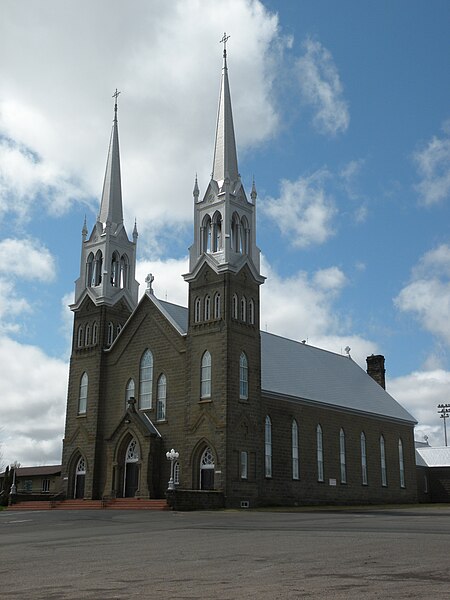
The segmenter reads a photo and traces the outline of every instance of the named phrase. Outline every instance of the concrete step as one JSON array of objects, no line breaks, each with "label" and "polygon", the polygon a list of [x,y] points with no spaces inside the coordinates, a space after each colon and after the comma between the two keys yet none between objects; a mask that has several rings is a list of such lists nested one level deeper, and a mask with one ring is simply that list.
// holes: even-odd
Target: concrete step
[{"label": "concrete step", "polygon": [[52,507],[52,501],[23,501],[10,506],[6,509],[9,511],[23,511],[50,510]]},{"label": "concrete step", "polygon": [[169,508],[165,499],[151,499],[129,498],[118,498],[106,502],[106,508],[116,510],[168,510]]},{"label": "concrete step", "polygon": [[104,508],[104,503],[100,500],[76,499],[70,499],[57,502],[54,507],[57,510],[87,510],[100,509]]}]

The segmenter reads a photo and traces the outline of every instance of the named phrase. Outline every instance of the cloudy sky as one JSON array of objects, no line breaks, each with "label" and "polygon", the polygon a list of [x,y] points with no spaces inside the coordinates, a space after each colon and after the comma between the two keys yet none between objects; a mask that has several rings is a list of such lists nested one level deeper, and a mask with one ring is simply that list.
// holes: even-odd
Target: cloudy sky
[{"label": "cloudy sky", "polygon": [[186,305],[187,290],[181,274],[187,271],[187,249],[192,240],[193,188],[196,172],[202,192],[209,182],[221,68],[221,36],[229,33],[228,62],[241,175],[248,192],[254,176],[258,192],[258,243],[263,253],[262,328],[340,353],[350,345],[352,358],[365,368],[365,356],[377,352],[386,356],[387,389],[417,418],[416,438],[427,435],[432,445],[443,445],[443,430],[435,406],[450,401],[450,7],[448,0],[342,0],[220,0],[42,1],[1,0],[0,45],[0,435],[4,462],[20,461],[24,465],[59,463],[63,432],[72,316],[68,308],[79,272],[81,231],[85,214],[91,230],[98,210],[113,114],[113,91],[119,88],[119,125],[125,222],[130,234],[136,217],[139,231],[138,280],[153,272],[157,296]]}]

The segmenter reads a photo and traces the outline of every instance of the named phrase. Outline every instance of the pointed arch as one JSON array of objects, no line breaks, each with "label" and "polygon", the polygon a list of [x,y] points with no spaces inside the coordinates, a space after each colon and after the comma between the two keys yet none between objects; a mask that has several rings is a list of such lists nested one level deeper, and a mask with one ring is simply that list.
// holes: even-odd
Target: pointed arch
[{"label": "pointed arch", "polygon": [[250,230],[247,218],[244,215],[241,220],[241,249],[244,254],[249,254],[250,244]]},{"label": "pointed arch", "polygon": [[248,400],[248,360],[245,352],[242,352],[240,356],[240,399],[244,400]]},{"label": "pointed arch", "polygon": [[200,376],[201,384],[201,399],[206,399],[211,397],[211,368],[212,364],[211,355],[207,349],[203,355],[201,361],[201,378]]},{"label": "pointed arch", "polygon": [[111,261],[111,267],[110,282],[113,287],[119,287],[119,280],[120,260],[119,255],[116,250],[115,252],[114,250]]},{"label": "pointed arch", "polygon": [[291,444],[292,466],[292,479],[297,480],[299,479],[299,451],[298,428],[297,420],[293,418],[291,428]]},{"label": "pointed arch", "polygon": [[399,468],[400,485],[401,489],[406,487],[405,482],[405,475],[404,460],[403,445],[402,440],[403,439],[399,438],[398,443]]},{"label": "pointed arch", "polygon": [[84,339],[85,346],[89,346],[91,341],[91,329],[89,324],[87,324],[85,330],[85,341]]},{"label": "pointed arch", "polygon": [[234,319],[238,319],[238,298],[237,294],[233,294],[232,301],[232,318]]},{"label": "pointed arch", "polygon": [[366,438],[365,433],[361,431],[360,438],[360,442],[361,464],[361,469],[362,485],[368,485],[367,464],[367,457]]},{"label": "pointed arch", "polygon": [[216,211],[213,216],[212,221],[212,252],[217,252],[222,250],[222,216],[220,212]]},{"label": "pointed arch", "polygon": [[247,321],[247,304],[246,297],[243,295],[241,298],[240,304],[241,306],[240,315],[242,323]]},{"label": "pointed arch", "polygon": [[78,406],[78,414],[86,414],[87,410],[88,386],[88,376],[86,372],[84,372],[80,379],[79,391]]},{"label": "pointed arch", "polygon": [[204,216],[201,227],[201,253],[207,253],[211,252],[211,219],[208,214]]},{"label": "pointed arch", "polygon": [[102,280],[103,256],[102,251],[98,250],[96,254],[93,262],[92,279],[91,286],[97,286],[101,284]]},{"label": "pointed arch", "polygon": [[135,398],[135,382],[133,378],[130,378],[127,383],[126,385],[125,396],[125,409],[129,408],[128,407],[128,403],[131,398]]},{"label": "pointed arch", "polygon": [[82,326],[81,325],[78,327],[77,338],[77,347],[80,348],[83,346],[84,338],[84,330]]},{"label": "pointed arch", "polygon": [[84,457],[81,453],[76,464],[75,469],[73,485],[74,492],[73,493],[73,497],[77,499],[83,499],[85,494],[85,481],[87,470],[87,465]]},{"label": "pointed arch", "polygon": [[254,326],[255,322],[255,304],[253,299],[252,297],[249,301],[248,306],[248,312],[249,324]]},{"label": "pointed arch", "polygon": [[98,343],[98,327],[97,322],[95,322],[93,323],[92,334],[92,344],[95,345]]},{"label": "pointed arch", "polygon": [[340,430],[339,437],[340,459],[340,480],[341,484],[347,484],[346,469],[346,444],[345,433],[342,427]]},{"label": "pointed arch", "polygon": [[139,409],[152,409],[152,392],[153,370],[153,356],[150,350],[146,349],[141,357],[140,366],[139,391]]},{"label": "pointed arch", "polygon": [[209,445],[204,449],[200,459],[200,474],[199,489],[204,490],[214,490],[214,484],[215,459],[213,451]]},{"label": "pointed arch", "polygon": [[107,332],[107,345],[109,346],[113,343],[114,339],[114,327],[112,322],[110,322],[108,323]]},{"label": "pointed arch", "polygon": [[272,478],[272,424],[269,415],[266,415],[265,420],[265,478]]},{"label": "pointed arch", "polygon": [[385,444],[385,440],[383,435],[380,435],[379,443],[380,445],[380,457],[381,479],[381,483],[383,487],[387,487],[387,476],[386,459]]},{"label": "pointed arch", "polygon": [[123,254],[120,260],[119,286],[122,289],[127,288],[129,283],[128,281],[129,277],[129,259],[127,254]]},{"label": "pointed arch", "polygon": [[90,287],[95,284],[94,283],[93,274],[94,258],[94,254],[92,252],[88,255],[86,263],[86,287]]},{"label": "pointed arch", "polygon": [[210,295],[206,295],[204,301],[204,321],[209,321],[211,317],[211,299]]},{"label": "pointed arch", "polygon": [[240,252],[241,248],[240,231],[240,220],[238,215],[235,211],[232,216],[231,223],[231,245],[232,249],[236,252]]},{"label": "pointed arch", "polygon": [[214,319],[220,319],[221,317],[221,295],[218,291],[214,296]]},{"label": "pointed arch", "polygon": [[324,481],[324,468],[323,445],[323,435],[322,428],[319,423],[316,428],[316,441],[317,463],[317,479],[320,483]]},{"label": "pointed arch", "polygon": [[167,386],[167,381],[166,376],[163,372],[158,378],[157,387],[157,421],[162,421],[166,420],[166,408]]},{"label": "pointed arch", "polygon": [[201,321],[201,298],[197,297],[194,302],[194,322],[197,323]]}]

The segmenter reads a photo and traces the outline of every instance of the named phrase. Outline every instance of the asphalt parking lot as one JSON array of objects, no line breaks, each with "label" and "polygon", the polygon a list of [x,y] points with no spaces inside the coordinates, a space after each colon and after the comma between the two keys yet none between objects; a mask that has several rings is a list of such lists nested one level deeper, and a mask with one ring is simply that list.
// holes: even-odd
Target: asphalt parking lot
[{"label": "asphalt parking lot", "polygon": [[82,511],[0,512],[0,597],[4,600],[26,600],[93,599],[97,600],[134,599],[242,599],[324,598],[328,599],[419,598],[450,599],[450,576],[448,571],[450,542],[450,506],[368,510],[280,512],[236,511],[201,512],[190,513],[141,511]]}]

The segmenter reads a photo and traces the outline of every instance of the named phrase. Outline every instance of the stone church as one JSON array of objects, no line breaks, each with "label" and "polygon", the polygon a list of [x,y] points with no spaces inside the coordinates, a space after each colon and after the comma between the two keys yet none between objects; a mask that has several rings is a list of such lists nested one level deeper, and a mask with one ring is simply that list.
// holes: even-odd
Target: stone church
[{"label": "stone church", "polygon": [[[265,279],[260,270],[260,251],[256,242],[256,186],[247,194],[239,174],[226,55],[224,51],[212,175],[203,196],[196,181],[193,192],[194,225],[188,272],[183,275],[189,289],[187,308],[158,299],[153,293],[151,275],[146,280],[147,289],[139,302],[135,277],[137,228],[129,238],[123,220],[117,110],[117,97],[100,208],[97,220],[90,234],[85,223],[82,230],[80,274],[75,285],[73,336],[62,465],[62,481],[66,498],[106,499],[123,497],[164,498],[171,473],[176,495],[190,494],[192,504],[204,507],[206,498],[220,496],[223,506],[252,506],[278,504],[409,502],[417,500],[413,431],[415,420],[385,390],[384,357],[370,356],[366,373],[347,355],[340,355],[260,330],[260,288]],[[166,452],[173,448],[180,454],[173,465],[166,458]]]}]

